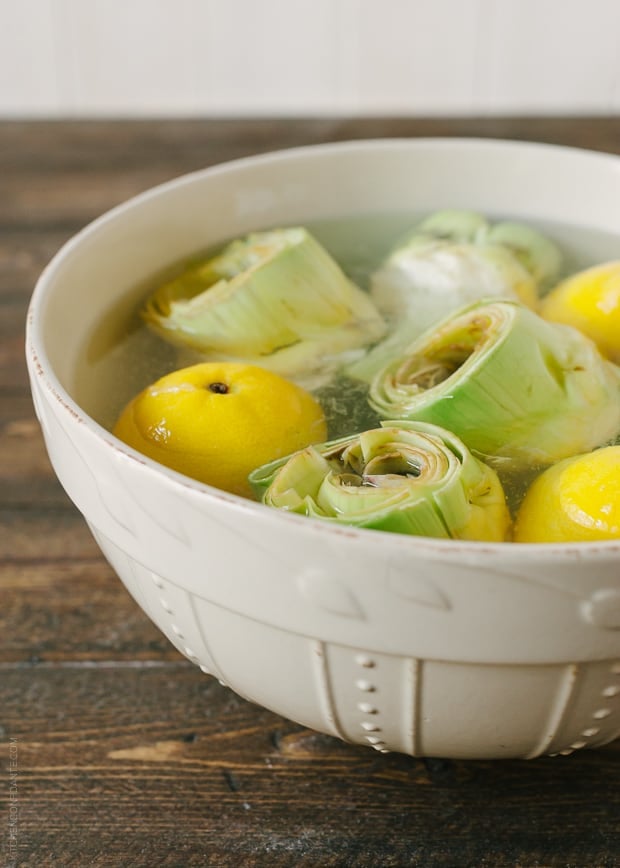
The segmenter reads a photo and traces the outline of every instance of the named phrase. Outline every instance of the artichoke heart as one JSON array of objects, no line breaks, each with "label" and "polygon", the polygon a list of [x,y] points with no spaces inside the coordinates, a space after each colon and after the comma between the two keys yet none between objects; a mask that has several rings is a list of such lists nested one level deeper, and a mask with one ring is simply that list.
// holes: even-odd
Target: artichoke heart
[{"label": "artichoke heart", "polygon": [[620,368],[602,357],[592,342],[571,327],[547,322],[520,303],[492,299],[467,306],[418,337],[407,350],[375,376],[369,390],[369,404],[383,417],[428,421],[453,431],[471,449],[485,457],[501,459],[506,468],[536,464],[545,465],[605,443],[620,431]]},{"label": "artichoke heart", "polygon": [[164,338],[183,347],[189,347],[211,360],[241,360],[255,363],[287,376],[321,367],[340,354],[357,349],[382,337],[386,325],[367,294],[353,284],[326,250],[303,228],[296,227],[256,233],[232,242],[218,255],[189,269],[175,279],[163,285],[148,300],[142,314],[146,322]]},{"label": "artichoke heart", "polygon": [[553,243],[536,230],[523,224],[503,222],[492,225],[476,212],[449,210],[432,214],[418,225],[412,234],[397,246],[371,277],[371,296],[379,310],[395,327],[394,333],[370,351],[366,357],[353,363],[349,370],[349,375],[368,381],[385,364],[428,327],[466,304],[491,297],[520,301],[535,309],[538,303],[539,292],[558,276],[562,255]]},{"label": "artichoke heart", "polygon": [[510,519],[501,483],[494,470],[472,455],[462,442],[451,433],[426,423],[384,421],[382,427],[308,448],[257,469],[249,477],[250,483],[265,505],[336,523],[418,536],[491,541],[506,540]]}]

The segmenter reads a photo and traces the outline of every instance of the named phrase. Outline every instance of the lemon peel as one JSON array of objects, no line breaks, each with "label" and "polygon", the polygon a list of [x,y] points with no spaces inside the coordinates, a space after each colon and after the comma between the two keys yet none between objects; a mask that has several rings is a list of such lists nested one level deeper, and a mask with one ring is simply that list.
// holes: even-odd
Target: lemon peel
[{"label": "lemon peel", "polygon": [[620,445],[606,447],[562,461],[543,472],[533,483],[527,493],[517,516],[514,534],[514,542],[554,542],[595,541],[620,539]]},{"label": "lemon peel", "polygon": [[598,265],[579,272],[566,279],[552,290],[542,302],[540,313],[546,319],[573,326],[593,340],[601,353],[616,363],[620,363],[620,259]]},{"label": "lemon peel", "polygon": [[170,468],[202,482],[250,498],[253,492],[247,481],[248,474],[258,466],[325,439],[327,431],[324,413],[319,403],[303,388],[266,369],[241,363],[205,362],[172,372],[149,386],[131,400],[122,412],[113,430],[117,437],[146,456]]}]

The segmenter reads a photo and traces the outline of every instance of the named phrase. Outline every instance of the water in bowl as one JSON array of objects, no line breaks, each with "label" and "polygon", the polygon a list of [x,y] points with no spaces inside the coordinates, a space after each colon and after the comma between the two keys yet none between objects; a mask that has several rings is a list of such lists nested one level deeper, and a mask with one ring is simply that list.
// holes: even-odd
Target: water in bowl
[{"label": "water in bowl", "polygon": [[[172,346],[154,334],[142,323],[139,313],[143,300],[164,280],[179,273],[187,263],[176,263],[150,283],[135,288],[121,309],[113,311],[84,345],[78,369],[76,396],[82,407],[105,428],[111,429],[121,410],[132,397],[153,381],[175,369],[200,360],[198,355]],[[368,288],[370,275],[388,253],[417,224],[420,214],[399,214],[309,222],[305,225],[327,249],[356,284],[364,289]],[[327,418],[330,438],[343,436],[376,426],[380,420],[366,402],[366,386],[336,375],[332,381],[317,388],[316,395],[322,404]],[[590,265],[618,258],[620,239],[616,234],[568,224],[537,222],[531,224],[556,243],[564,253],[564,273],[568,274]],[[524,473],[506,475],[503,480],[511,507],[515,508],[539,468],[532,468]],[[208,250],[200,254],[206,256],[216,251]]]}]

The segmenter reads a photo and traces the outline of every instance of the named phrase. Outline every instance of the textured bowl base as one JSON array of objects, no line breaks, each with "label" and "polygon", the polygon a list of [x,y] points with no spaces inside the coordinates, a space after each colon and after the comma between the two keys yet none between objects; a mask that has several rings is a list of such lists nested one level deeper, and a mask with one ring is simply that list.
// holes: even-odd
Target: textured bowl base
[{"label": "textured bowl base", "polygon": [[313,729],[380,751],[395,751],[411,755],[472,759],[531,758],[546,754],[568,754],[577,749],[600,746],[616,738],[620,729],[620,660],[559,664],[491,665],[410,658],[327,642],[289,632],[218,606],[136,563],[96,529],[91,528],[102,550],[137,602],[182,654],[243,697]]}]

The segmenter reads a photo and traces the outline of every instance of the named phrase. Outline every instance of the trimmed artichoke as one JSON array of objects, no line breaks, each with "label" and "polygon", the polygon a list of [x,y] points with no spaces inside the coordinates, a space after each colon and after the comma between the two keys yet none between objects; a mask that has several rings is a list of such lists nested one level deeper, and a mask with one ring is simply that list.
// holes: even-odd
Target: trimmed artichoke
[{"label": "trimmed artichoke", "polygon": [[150,326],[168,341],[197,350],[207,360],[234,360],[255,363],[289,377],[327,367],[341,354],[356,350],[381,338],[385,330],[385,323],[367,294],[352,283],[325,249],[304,228],[290,228],[257,233],[231,243],[217,256],[193,267],[161,287],[149,298],[143,311],[143,317]]},{"label": "trimmed artichoke", "polygon": [[480,215],[467,211],[440,211],[418,224],[413,234],[392,252],[371,278],[371,297],[384,316],[395,325],[394,333],[349,368],[350,375],[367,381],[392,358],[397,355],[417,336],[433,324],[464,305],[485,298],[503,298],[522,302],[533,308],[537,307],[539,290],[557,277],[562,258],[556,246],[537,231],[523,224],[504,222],[492,226]]},{"label": "trimmed artichoke", "polygon": [[433,425],[423,423],[386,421],[383,427],[308,448],[259,468],[248,479],[265,505],[337,523],[410,535],[473,540],[502,541],[506,538],[510,520],[501,483],[495,471],[474,457],[456,436]]},{"label": "trimmed artichoke", "polygon": [[484,456],[504,459],[506,468],[534,464],[545,465],[605,443],[620,431],[620,368],[603,359],[592,342],[571,327],[547,322],[518,302],[492,301],[472,304],[421,335],[403,354],[375,376],[369,391],[369,403],[383,417],[428,421],[453,431],[471,449]]}]

